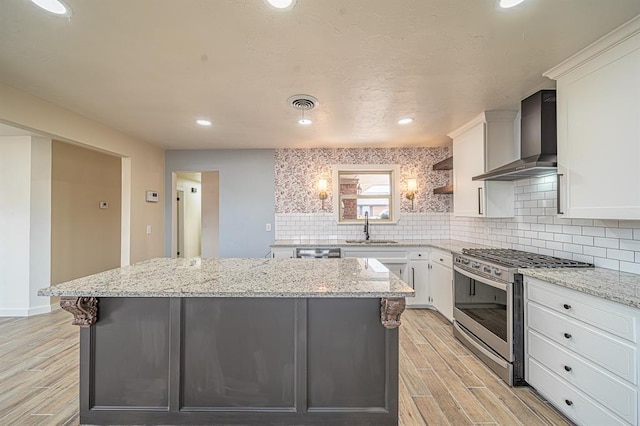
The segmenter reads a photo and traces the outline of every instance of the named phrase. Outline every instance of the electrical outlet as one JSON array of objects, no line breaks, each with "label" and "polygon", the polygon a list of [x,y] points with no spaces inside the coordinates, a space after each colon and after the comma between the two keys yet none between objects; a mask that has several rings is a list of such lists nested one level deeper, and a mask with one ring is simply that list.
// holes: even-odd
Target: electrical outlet
[{"label": "electrical outlet", "polygon": [[104,201],[100,201],[99,206],[100,209],[108,209],[108,202]]},{"label": "electrical outlet", "polygon": [[265,230],[267,232],[271,232],[272,228],[271,223],[266,223]]}]

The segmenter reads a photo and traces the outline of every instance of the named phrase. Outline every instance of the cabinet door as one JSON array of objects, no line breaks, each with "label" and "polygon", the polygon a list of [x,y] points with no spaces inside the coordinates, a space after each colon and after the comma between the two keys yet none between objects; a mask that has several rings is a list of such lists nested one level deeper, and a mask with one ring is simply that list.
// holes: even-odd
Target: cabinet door
[{"label": "cabinet door", "polygon": [[295,248],[272,248],[271,251],[271,257],[274,258],[294,258],[295,256]]},{"label": "cabinet door", "polygon": [[409,285],[415,290],[415,297],[406,299],[408,305],[426,306],[430,305],[429,265],[429,262],[426,260],[418,260],[409,262],[408,281]]},{"label": "cabinet door", "polygon": [[558,171],[560,175],[558,185],[561,197],[560,210],[567,218],[640,219],[640,139],[640,38],[640,33],[597,56],[559,79],[557,87],[558,100]]},{"label": "cabinet door", "polygon": [[400,263],[380,262],[386,267],[393,273],[406,282],[407,281],[406,272],[406,263]]},{"label": "cabinet door", "polygon": [[451,269],[437,263],[431,263],[429,282],[430,280],[432,305],[451,322],[453,319],[453,274]]},{"label": "cabinet door", "polygon": [[[486,145],[487,135],[491,133],[497,139],[504,139],[505,129],[509,126],[513,127],[512,121],[500,121],[477,124],[455,137],[453,141],[453,155],[454,215],[468,217],[514,217],[514,187],[512,182],[490,181],[472,181],[473,177],[484,173],[486,169]],[[504,145],[504,140],[499,140],[499,146]],[[494,129],[493,133],[489,132],[489,129]]]},{"label": "cabinet door", "polygon": [[480,181],[472,181],[472,177],[484,173],[484,157],[485,153],[484,136],[485,132],[484,123],[479,123],[454,139],[453,144],[453,156],[454,216],[477,217],[483,217],[482,212],[483,207],[482,199],[484,196],[484,182]]}]

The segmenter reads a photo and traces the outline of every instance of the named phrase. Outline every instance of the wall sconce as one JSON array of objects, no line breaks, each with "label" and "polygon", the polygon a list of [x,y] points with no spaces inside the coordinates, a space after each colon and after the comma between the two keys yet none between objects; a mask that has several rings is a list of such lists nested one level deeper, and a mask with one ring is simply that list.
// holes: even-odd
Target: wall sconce
[{"label": "wall sconce", "polygon": [[325,209],[324,204],[324,200],[326,200],[328,196],[327,192],[327,188],[328,184],[326,179],[321,179],[318,181],[318,185],[319,197],[322,201],[322,210],[324,210]]},{"label": "wall sconce", "polygon": [[413,211],[414,207],[414,202],[415,194],[417,190],[417,180],[414,178],[412,178],[407,180],[407,187],[406,198],[411,200],[412,203],[411,208]]}]

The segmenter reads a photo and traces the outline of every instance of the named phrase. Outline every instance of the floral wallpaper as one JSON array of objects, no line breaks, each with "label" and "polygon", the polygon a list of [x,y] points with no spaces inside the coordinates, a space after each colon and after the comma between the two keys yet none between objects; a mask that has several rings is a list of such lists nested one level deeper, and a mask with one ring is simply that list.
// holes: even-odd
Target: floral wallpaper
[{"label": "floral wallpaper", "polygon": [[[420,148],[324,148],[302,149],[275,149],[275,197],[276,213],[327,213],[333,211],[333,195],[332,166],[339,164],[399,164],[401,177],[401,212],[423,213],[430,212],[451,212],[452,195],[433,195],[433,189],[451,184],[451,171],[432,171],[432,165],[450,156],[452,150],[447,147],[434,148],[422,147]],[[411,201],[404,197],[408,179],[416,177],[418,189],[415,197],[413,211],[411,207]],[[317,184],[319,179],[326,179],[328,183],[328,197],[324,202],[324,211],[318,195]]]}]

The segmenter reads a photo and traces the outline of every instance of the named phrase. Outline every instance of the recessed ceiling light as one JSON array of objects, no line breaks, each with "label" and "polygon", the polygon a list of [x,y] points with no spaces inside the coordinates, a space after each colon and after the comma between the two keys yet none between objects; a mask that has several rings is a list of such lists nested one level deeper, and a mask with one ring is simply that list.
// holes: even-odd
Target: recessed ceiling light
[{"label": "recessed ceiling light", "polygon": [[407,117],[408,118],[403,118],[399,120],[398,119],[398,124],[403,125],[409,124],[413,122],[414,120],[413,118]]},{"label": "recessed ceiling light", "polygon": [[63,1],[59,0],[30,0],[36,5],[50,13],[60,16],[64,16],[68,17],[71,16],[72,12],[69,6],[66,5]]},{"label": "recessed ceiling light", "polygon": [[499,5],[503,8],[510,8],[516,6],[524,1],[525,0],[500,0]]},{"label": "recessed ceiling light", "polygon": [[209,120],[203,119],[198,119],[197,121],[196,119],[196,123],[201,126],[211,126],[212,124],[213,123]]},{"label": "recessed ceiling light", "polygon": [[269,5],[275,8],[284,10],[285,9],[290,9],[294,7],[296,3],[297,0],[265,0]]},{"label": "recessed ceiling light", "polygon": [[298,119],[298,123],[302,125],[308,125],[312,124],[312,120],[308,118],[303,118],[299,120]]}]

